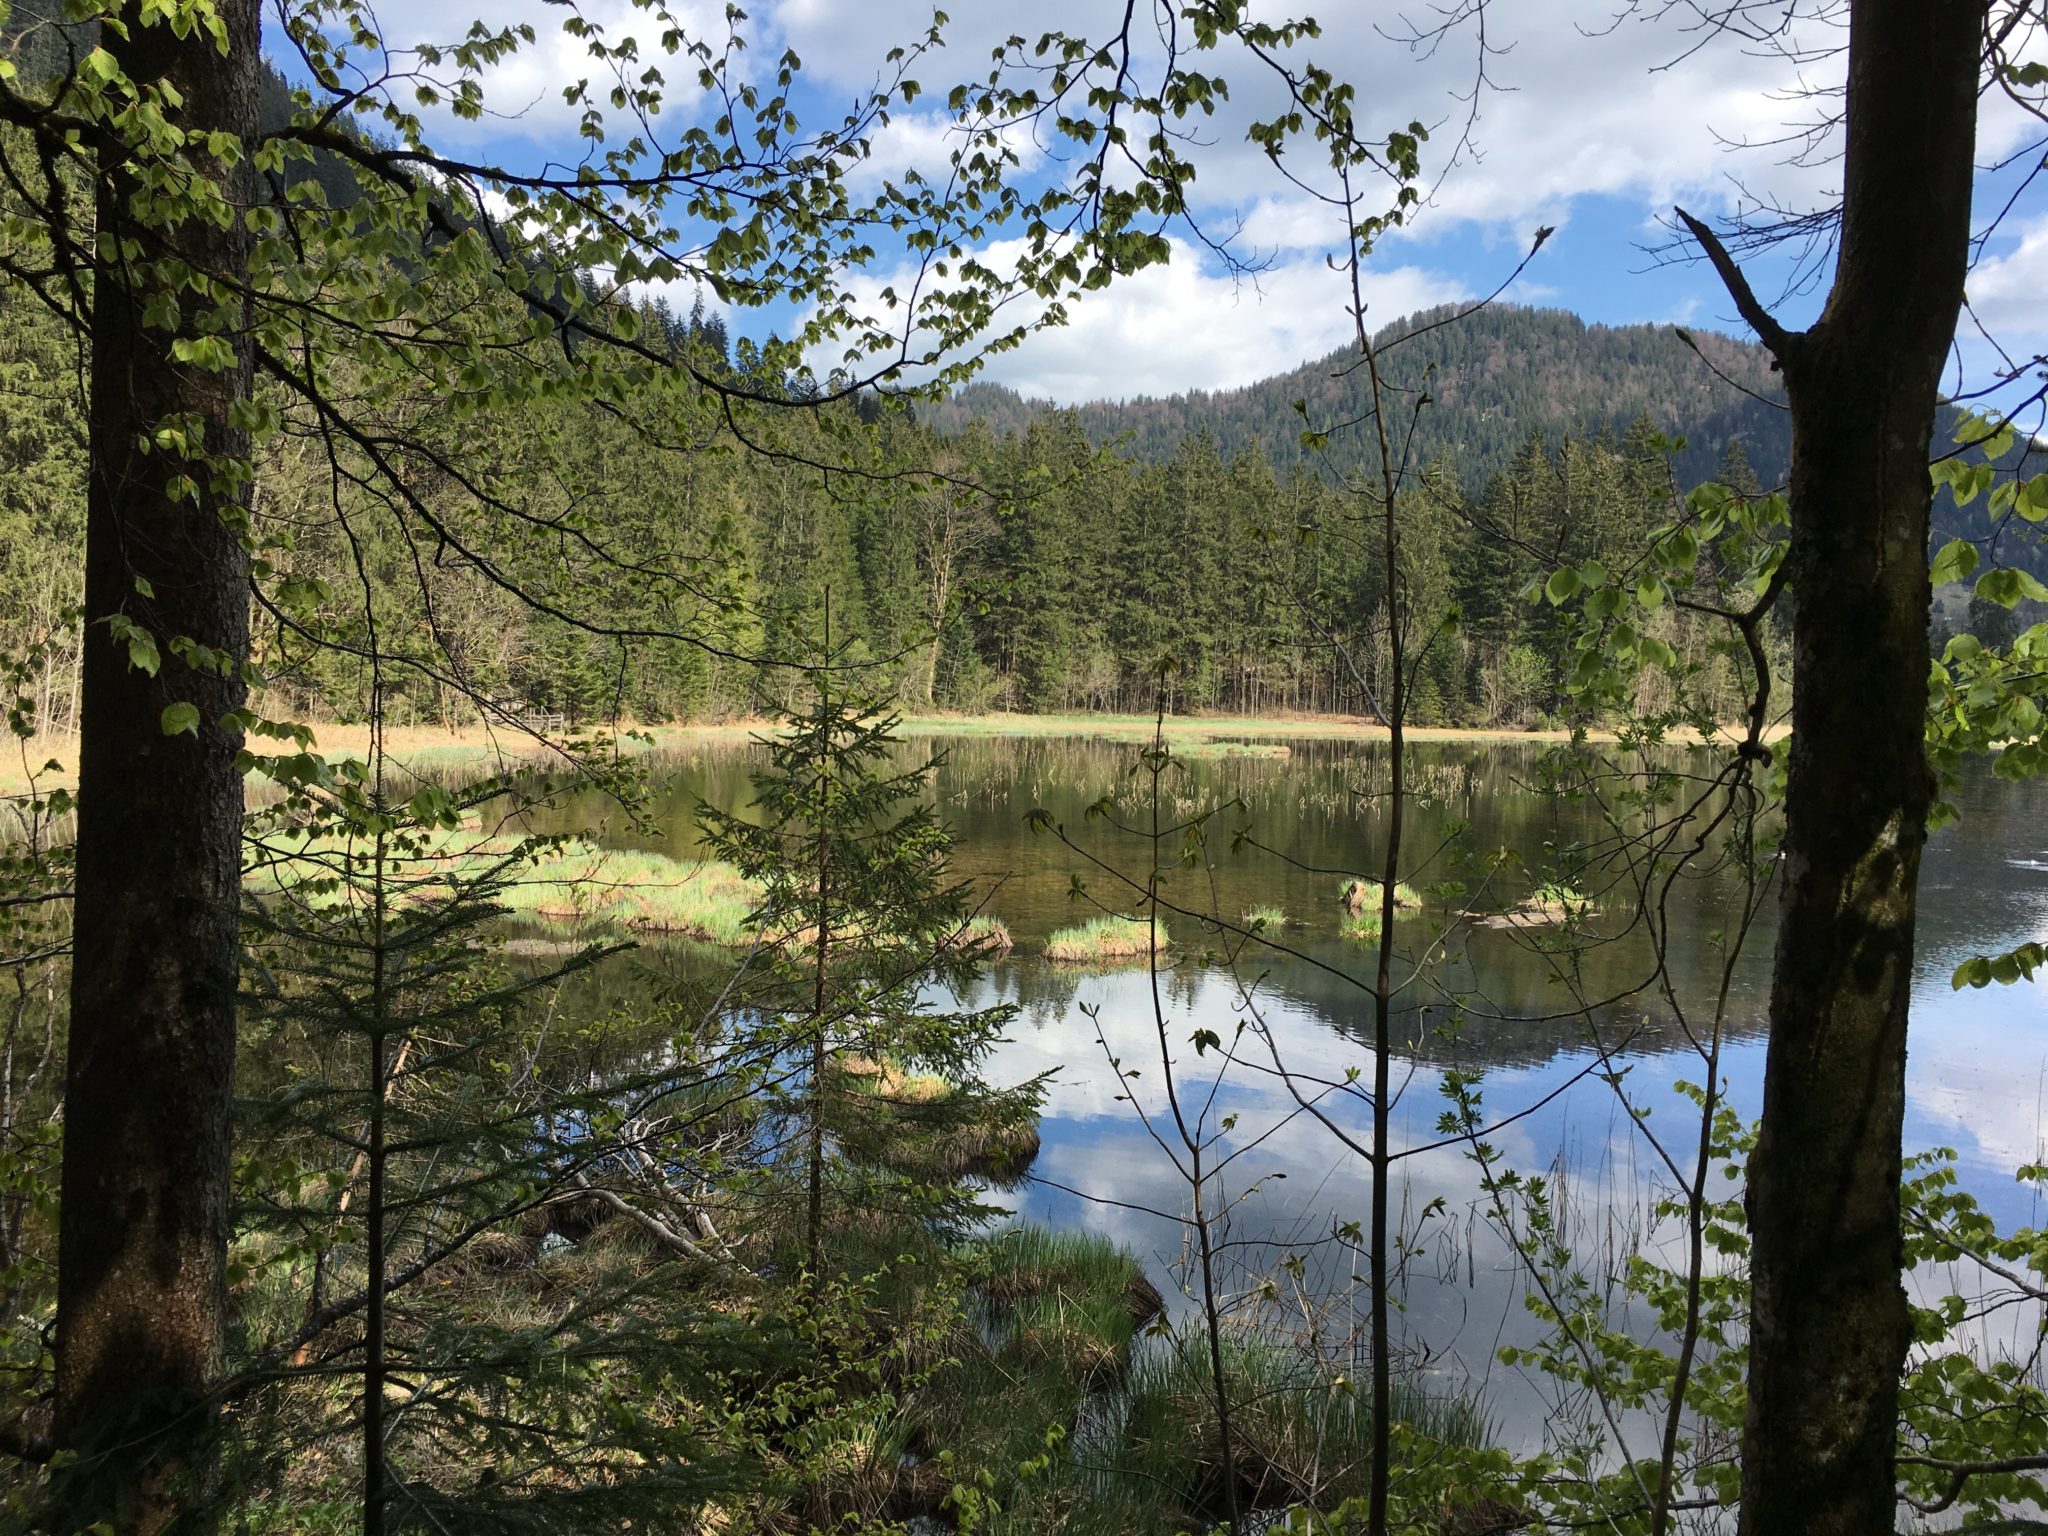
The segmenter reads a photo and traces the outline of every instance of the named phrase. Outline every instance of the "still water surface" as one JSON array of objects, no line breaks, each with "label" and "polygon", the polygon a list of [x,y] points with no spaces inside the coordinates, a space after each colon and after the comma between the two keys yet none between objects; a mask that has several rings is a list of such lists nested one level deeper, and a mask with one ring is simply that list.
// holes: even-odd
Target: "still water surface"
[{"label": "still water surface", "polygon": [[[1377,870],[1385,834],[1383,745],[1294,739],[1287,748],[1195,755],[1161,781],[1166,822],[1224,803],[1203,869],[1171,874],[1166,899],[1234,920],[1255,903],[1280,906],[1294,923],[1279,934],[1294,955],[1248,947],[1231,966],[1217,930],[1169,918],[1174,945],[1156,980],[1146,968],[1080,972],[1037,957],[1047,935],[1094,912],[1071,895],[1075,875],[1112,907],[1132,896],[1089,857],[1144,880],[1151,845],[1086,809],[1111,794],[1119,821],[1150,826],[1150,784],[1133,743],[1084,738],[976,737],[903,743],[904,765],[941,750],[936,805],[957,835],[956,865],[1018,939],[1016,954],[989,967],[971,1003],[1014,1002],[1020,1016],[988,1069],[1000,1081],[1051,1072],[1033,1177],[1002,1197],[1022,1218],[1105,1231],[1144,1257],[1166,1289],[1184,1256],[1187,1186],[1145,1122],[1164,1128],[1158,1005],[1186,1106],[1236,1120],[1219,1149],[1239,1153],[1222,1174],[1231,1282],[1243,1287],[1298,1252],[1324,1297],[1344,1294],[1352,1261],[1328,1238],[1336,1225],[1366,1221],[1369,1179],[1333,1130],[1303,1111],[1272,1065],[1332,1084],[1370,1076],[1372,946],[1340,935],[1337,870]],[[1550,1176],[1566,1193],[1576,1248],[1596,1267],[1641,1235],[1660,1172],[1612,1087],[1584,1073],[1598,1062],[1573,996],[1620,997],[1647,974],[1648,948],[1606,901],[1587,924],[1595,935],[1622,935],[1562,960],[1521,931],[1441,924],[1461,903],[1435,899],[1396,930],[1405,953],[1446,950],[1413,989],[1396,1029],[1394,1146],[1407,1150],[1394,1195],[1421,1252],[1405,1266],[1401,1326],[1410,1354],[1450,1384],[1481,1386],[1509,1445],[1533,1445],[1549,1411],[1545,1386],[1495,1362],[1501,1343],[1531,1341],[1520,1270],[1488,1227],[1467,1150],[1437,1145],[1443,1071],[1484,1069],[1489,1114],[1527,1112],[1490,1138],[1509,1165]],[[1907,1148],[1954,1147],[1967,1185],[2003,1225],[2047,1220],[2013,1170],[2048,1155],[2048,1000],[2039,984],[1955,993],[1948,979],[1959,960],[2048,934],[2048,785],[2007,785],[1979,772],[1963,787],[1961,821],[1936,835],[1925,859],[1906,1124]],[[1410,811],[1407,879],[1419,888],[1456,876],[1452,850],[1518,849],[1524,863],[1497,878],[1493,908],[1506,905],[1601,828],[1591,810],[1539,790],[1541,747],[1488,741],[1412,748],[1424,802]],[[1609,1039],[1630,1032],[1628,1090],[1682,1146],[1688,1109],[1672,1087],[1703,1075],[1666,1002],[1646,995],[1595,1012]],[[616,836],[682,856],[697,852],[696,802],[743,807],[759,749],[713,745],[664,759],[657,833]],[[1679,1003],[1702,1017],[1710,1010],[1737,885],[1727,874],[1687,881],[1674,893],[1671,974]],[[1759,1111],[1772,902],[1734,968],[1724,1064],[1730,1101],[1748,1118]],[[1331,1120],[1362,1141],[1368,1124],[1361,1099],[1339,1087],[1317,1100]],[[1244,1042],[1234,1065],[1188,1044],[1197,1028]],[[1040,807],[1082,851],[1026,825]],[[1454,1037],[1445,1032],[1454,993],[1467,1015]],[[602,808],[576,805],[564,817],[586,825]],[[1239,827],[1275,851],[1233,845]],[[1238,1030],[1256,1016],[1272,1044]]]}]

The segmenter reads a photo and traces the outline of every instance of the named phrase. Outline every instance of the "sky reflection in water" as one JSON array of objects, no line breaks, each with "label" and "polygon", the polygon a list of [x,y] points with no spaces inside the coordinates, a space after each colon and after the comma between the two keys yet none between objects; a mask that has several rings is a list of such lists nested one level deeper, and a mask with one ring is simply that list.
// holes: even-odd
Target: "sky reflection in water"
[{"label": "sky reflection in water", "polygon": [[[1238,1118],[1223,1147],[1250,1147],[1225,1173],[1234,1278],[1241,1283],[1299,1252],[1327,1295],[1346,1291],[1350,1259],[1326,1240],[1335,1224],[1366,1221],[1369,1184],[1359,1160],[1293,1100],[1256,1032],[1239,1033],[1249,987],[1274,1049],[1293,1071],[1334,1083],[1371,1073],[1369,995],[1323,966],[1369,979],[1373,946],[1339,937],[1336,870],[1377,868],[1383,830],[1384,748],[1357,742],[1292,740],[1287,755],[1199,755],[1164,780],[1167,822],[1237,796],[1246,806],[1218,817],[1211,873],[1175,872],[1168,899],[1234,919],[1256,902],[1280,905],[1299,924],[1279,935],[1303,957],[1246,952],[1233,974],[1199,924],[1172,919],[1173,955],[1157,987],[1185,1103]],[[969,737],[907,742],[902,760],[942,749],[938,807],[959,835],[957,863],[1019,939],[1018,955],[989,969],[972,1002],[1016,1002],[1021,1016],[990,1070],[1004,1080],[1052,1071],[1033,1179],[1005,1195],[1021,1217],[1102,1230],[1138,1251],[1163,1281],[1182,1257],[1187,1188],[1137,1114],[1141,1107],[1168,1139],[1151,976],[1143,969],[1077,973],[1034,957],[1049,931],[1092,914],[1068,894],[1077,872],[1107,905],[1130,896],[1056,838],[1027,830],[1025,814],[1041,806],[1091,855],[1143,881],[1149,846],[1085,808],[1112,793],[1117,822],[1150,825],[1149,784],[1134,742],[1076,738]],[[1400,1162],[1395,1210],[1409,1223],[1439,1199],[1406,1269],[1400,1325],[1412,1349],[1452,1381],[1481,1380],[1510,1444],[1539,1434],[1546,1395],[1493,1360],[1499,1344],[1532,1338],[1518,1267],[1488,1229],[1467,1149],[1438,1143],[1444,1068],[1483,1069],[1490,1116],[1524,1110],[1597,1063],[1554,957],[1537,953],[1520,933],[1466,931],[1397,1025],[1395,1147],[1420,1150]],[[1936,835],[1925,862],[1905,1144],[1956,1148],[1965,1182],[2003,1224],[2044,1220],[2012,1172],[2048,1151],[2048,1002],[2038,984],[1955,993],[1948,976],[1966,956],[2048,935],[2048,794],[1977,773],[1963,788],[1963,821]],[[1425,744],[1415,755],[1427,802],[1415,809],[1405,845],[1420,854],[1408,878],[1423,887],[1451,873],[1442,851],[1462,821],[1470,849],[1518,848],[1528,867],[1503,878],[1500,906],[1538,881],[1557,850],[1598,833],[1589,812],[1536,791],[1541,749],[1520,743]],[[1490,1138],[1507,1164],[1563,1182],[1578,1248],[1591,1257],[1624,1250],[1639,1232],[1663,1171],[1608,1085],[1587,1076]],[[1693,1122],[1672,1086],[1703,1072],[1660,1000],[1644,997],[1598,1013],[1611,1035],[1638,1022],[1626,1084],[1684,1160]],[[1709,1009],[1735,883],[1717,875],[1686,883],[1673,897],[1672,971],[1681,1001],[1697,1019]],[[1748,1118],[1760,1110],[1764,1003],[1773,935],[1770,903],[1734,971],[1724,1063],[1730,1101]],[[672,763],[662,842],[674,854],[693,851],[695,798],[744,805],[749,752],[706,748]],[[1586,996],[1620,996],[1643,979],[1647,948],[1633,937],[1595,948],[1573,963]],[[1317,1102],[1361,1142],[1369,1124],[1361,1097],[1337,1089]],[[1223,1075],[1188,1042],[1198,1027],[1240,1044]],[[1451,989],[1469,996],[1472,1012],[1453,1041],[1438,1036]],[[1411,952],[1431,943],[1431,915],[1405,920],[1397,933]],[[1233,847],[1227,829],[1242,825],[1283,855]],[[1620,920],[1603,907],[1590,926],[1611,933]],[[1108,1056],[1140,1074],[1120,1080]]]}]

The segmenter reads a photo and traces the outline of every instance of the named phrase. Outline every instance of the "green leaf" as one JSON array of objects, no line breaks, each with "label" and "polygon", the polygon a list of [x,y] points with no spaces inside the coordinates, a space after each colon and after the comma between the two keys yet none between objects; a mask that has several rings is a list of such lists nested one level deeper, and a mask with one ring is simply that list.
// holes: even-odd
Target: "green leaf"
[{"label": "green leaf", "polygon": [[1999,568],[1988,572],[1977,581],[1974,595],[2011,609],[2023,600],[2048,601],[2048,588],[2029,573],[2013,568]]},{"label": "green leaf", "polygon": [[421,824],[440,825],[453,821],[455,815],[455,805],[452,797],[446,789],[435,785],[421,787],[407,802],[408,813]]},{"label": "green leaf", "polygon": [[1581,589],[1581,574],[1576,568],[1565,567],[1554,572],[1545,584],[1545,594],[1553,606],[1561,605],[1575,595]]},{"label": "green leaf", "polygon": [[2024,978],[2031,981],[2037,969],[2048,963],[2048,945],[2033,941],[2007,953],[1994,956],[1974,956],[1956,968],[1952,976],[1952,987],[1958,991],[1964,987],[1983,988],[1992,984],[2011,985]]},{"label": "green leaf", "polygon": [[2030,522],[2040,522],[2048,518],[2048,471],[2030,478],[2020,490],[2015,499],[2015,509],[2022,518]]},{"label": "green leaf", "polygon": [[188,702],[178,702],[165,707],[160,716],[160,725],[163,736],[173,736],[188,733],[197,736],[201,716],[197,706]]},{"label": "green leaf", "polygon": [[1979,560],[1978,552],[1974,544],[1962,538],[1954,538],[1943,545],[1936,555],[1930,570],[1930,580],[1937,587],[1968,579],[1976,570]]},{"label": "green leaf", "polygon": [[161,664],[161,657],[154,635],[124,615],[116,614],[106,620],[110,633],[116,642],[127,644],[130,665],[150,676],[156,676]]}]

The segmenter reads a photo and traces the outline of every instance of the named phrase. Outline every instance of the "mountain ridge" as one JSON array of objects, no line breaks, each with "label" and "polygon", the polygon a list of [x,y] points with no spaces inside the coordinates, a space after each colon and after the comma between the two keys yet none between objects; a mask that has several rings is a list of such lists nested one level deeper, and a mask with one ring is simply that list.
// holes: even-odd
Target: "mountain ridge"
[{"label": "mountain ridge", "polygon": [[[1673,457],[1682,484],[1710,478],[1735,440],[1765,486],[1781,482],[1790,457],[1789,423],[1776,374],[1763,347],[1720,333],[1649,323],[1614,326],[1590,321],[1562,308],[1496,305],[1461,316],[1450,306],[1420,311],[1381,329],[1382,375],[1405,401],[1429,400],[1413,414],[1412,457],[1420,462],[1448,461],[1475,494],[1537,432],[1553,445],[1566,438],[1618,437],[1640,416],[1686,444]],[[1346,347],[1242,387],[1060,405],[991,381],[971,383],[946,401],[919,407],[919,418],[949,436],[979,420],[999,437],[1020,431],[1034,418],[1071,411],[1099,448],[1112,445],[1145,462],[1162,462],[1185,436],[1206,431],[1226,457],[1256,442],[1277,471],[1319,466],[1337,475],[1362,466],[1368,454],[1368,433],[1331,429],[1369,420],[1369,390],[1354,349]],[[1311,450],[1302,440],[1305,429],[1331,433],[1327,446]]]}]

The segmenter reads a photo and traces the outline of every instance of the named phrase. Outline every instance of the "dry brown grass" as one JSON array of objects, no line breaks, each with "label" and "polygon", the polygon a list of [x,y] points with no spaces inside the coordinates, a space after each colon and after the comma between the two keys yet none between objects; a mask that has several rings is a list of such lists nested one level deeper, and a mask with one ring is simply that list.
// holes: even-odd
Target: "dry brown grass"
[{"label": "dry brown grass", "polygon": [[[397,765],[443,775],[458,767],[487,772],[540,760],[552,754],[547,743],[514,729],[477,723],[453,731],[430,726],[386,727],[386,750]],[[971,716],[935,714],[903,717],[903,733],[908,736],[961,735],[1085,736],[1136,741],[1150,739],[1158,723],[1150,716],[1066,714],[1030,715],[997,713]],[[1165,721],[1164,734],[1171,743],[1213,743],[1217,737],[1377,741],[1387,739],[1387,729],[1366,718],[1276,714],[1255,717],[1177,716]],[[42,779],[42,788],[75,788],[76,738],[50,736],[31,739],[0,761],[0,794],[20,794],[27,789],[29,772],[52,760],[58,766]],[[644,726],[620,725],[653,737],[652,751],[669,751],[697,743],[738,742],[776,727],[772,720],[749,719],[697,724]],[[1572,739],[1569,731],[1408,727],[1407,738],[1419,742],[1560,742]],[[367,756],[371,736],[366,725],[311,721],[317,751],[334,756]],[[1789,735],[1789,725],[1768,727],[1763,738],[1772,743]],[[1671,735],[1675,745],[1697,744],[1698,736],[1682,730]],[[1591,741],[1613,741],[1612,731],[1589,731]],[[1732,743],[1740,734],[1729,728],[1719,738]]]},{"label": "dry brown grass", "polygon": [[951,1084],[936,1074],[907,1072],[898,1064],[890,1060],[849,1052],[838,1059],[839,1069],[846,1077],[858,1081],[858,1091],[898,1104],[930,1104],[949,1098],[954,1091]]}]

